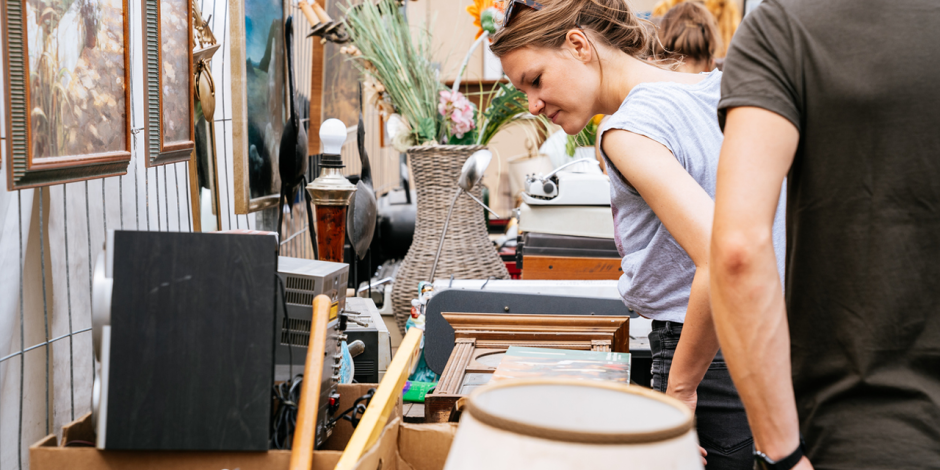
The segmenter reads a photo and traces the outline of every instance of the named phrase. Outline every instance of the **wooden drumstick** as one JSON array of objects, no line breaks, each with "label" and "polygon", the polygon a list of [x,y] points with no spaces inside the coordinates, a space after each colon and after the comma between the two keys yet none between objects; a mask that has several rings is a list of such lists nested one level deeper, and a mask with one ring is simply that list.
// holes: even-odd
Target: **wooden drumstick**
[{"label": "wooden drumstick", "polygon": [[298,0],[298,5],[309,22],[311,27],[318,25],[320,21],[315,14],[310,5],[306,0]]},{"label": "wooden drumstick", "polygon": [[323,8],[323,7],[319,5],[316,0],[314,0],[311,5],[316,14],[322,23],[330,23],[333,21],[331,18]]},{"label": "wooden drumstick", "polygon": [[303,381],[291,451],[290,470],[310,470],[312,466],[321,383],[320,378],[323,370],[331,303],[330,298],[324,295],[318,295],[313,302],[313,315]]}]

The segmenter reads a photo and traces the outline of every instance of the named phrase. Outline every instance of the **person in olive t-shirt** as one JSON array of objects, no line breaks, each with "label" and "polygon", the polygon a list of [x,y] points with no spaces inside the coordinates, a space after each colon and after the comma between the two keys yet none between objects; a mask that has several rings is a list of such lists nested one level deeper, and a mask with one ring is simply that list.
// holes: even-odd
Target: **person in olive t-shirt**
[{"label": "person in olive t-shirt", "polygon": [[[940,0],[766,0],[745,19],[732,42],[724,67],[719,116],[725,135],[719,164],[710,266],[712,305],[722,349],[747,411],[757,450],[773,461],[798,454],[800,432],[805,440],[805,456],[794,468],[841,469],[940,469]],[[775,270],[771,226],[781,183],[788,175],[786,289],[782,289]]]}]

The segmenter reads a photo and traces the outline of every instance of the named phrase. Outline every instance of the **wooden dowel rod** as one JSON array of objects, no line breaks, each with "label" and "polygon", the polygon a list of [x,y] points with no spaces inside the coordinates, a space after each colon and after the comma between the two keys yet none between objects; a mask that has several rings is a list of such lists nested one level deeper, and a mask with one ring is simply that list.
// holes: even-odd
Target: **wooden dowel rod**
[{"label": "wooden dowel rod", "polygon": [[329,296],[319,295],[313,300],[313,315],[301,393],[290,459],[290,470],[310,470],[312,466],[320,391],[320,379],[323,369],[327,338],[327,332],[331,302]]},{"label": "wooden dowel rod", "polygon": [[409,329],[387,369],[386,373],[349,441],[334,470],[352,470],[362,455],[372,447],[378,439],[398,401],[402,394],[403,385],[417,364],[420,351],[420,343],[423,332],[417,328]]}]

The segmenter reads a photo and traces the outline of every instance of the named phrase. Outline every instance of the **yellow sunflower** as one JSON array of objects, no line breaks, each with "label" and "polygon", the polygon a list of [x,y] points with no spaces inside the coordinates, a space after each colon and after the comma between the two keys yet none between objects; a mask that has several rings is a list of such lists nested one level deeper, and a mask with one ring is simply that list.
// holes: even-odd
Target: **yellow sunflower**
[{"label": "yellow sunflower", "polygon": [[483,34],[484,30],[482,25],[481,16],[486,9],[494,6],[494,0],[474,0],[474,4],[466,8],[466,10],[474,19],[474,24],[478,29],[474,39],[478,39]]}]

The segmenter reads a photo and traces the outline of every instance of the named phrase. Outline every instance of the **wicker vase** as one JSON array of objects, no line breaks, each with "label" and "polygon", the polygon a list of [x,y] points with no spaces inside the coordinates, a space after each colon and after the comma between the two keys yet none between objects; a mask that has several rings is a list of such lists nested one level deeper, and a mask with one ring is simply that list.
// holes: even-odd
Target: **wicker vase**
[{"label": "wicker vase", "polygon": [[[399,329],[403,332],[411,307],[411,300],[417,298],[419,281],[428,280],[450,202],[458,188],[457,181],[462,166],[468,157],[484,146],[427,146],[410,148],[407,153],[410,159],[417,199],[416,221],[413,242],[396,275],[392,295],[393,309]],[[487,235],[483,208],[463,194],[457,201],[451,218],[435,276],[439,279],[453,277],[460,279],[509,279],[509,274]],[[482,185],[476,185],[470,193],[482,201]]]}]

